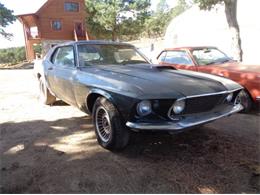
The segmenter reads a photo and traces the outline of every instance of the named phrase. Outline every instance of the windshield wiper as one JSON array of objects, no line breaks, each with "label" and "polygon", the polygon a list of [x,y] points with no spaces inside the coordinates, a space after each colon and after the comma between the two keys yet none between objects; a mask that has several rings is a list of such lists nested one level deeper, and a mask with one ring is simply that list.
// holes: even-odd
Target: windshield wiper
[{"label": "windshield wiper", "polygon": [[207,65],[220,64],[225,63],[233,60],[231,59],[224,59],[226,60],[221,60],[217,61],[219,60],[215,61],[209,62],[204,65]]},{"label": "windshield wiper", "polygon": [[204,65],[210,65],[218,63],[215,61],[211,61],[213,62],[209,62]]},{"label": "windshield wiper", "polygon": [[221,63],[227,63],[225,62],[235,61],[231,59],[226,59],[220,62]]}]

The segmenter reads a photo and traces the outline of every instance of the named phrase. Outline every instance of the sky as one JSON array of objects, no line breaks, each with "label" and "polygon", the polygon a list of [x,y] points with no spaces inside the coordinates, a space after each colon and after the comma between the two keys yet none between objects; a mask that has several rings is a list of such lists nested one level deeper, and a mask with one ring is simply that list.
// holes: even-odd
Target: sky
[{"label": "sky", "polygon": [[[8,9],[14,10],[14,14],[16,15],[26,13],[30,13],[36,11],[39,6],[43,4],[46,0],[1,0],[1,3],[5,5]],[[13,33],[14,35],[11,41],[9,41],[0,36],[0,48],[16,47],[20,46],[24,46],[25,43],[24,40],[23,28],[20,22],[18,20],[4,29],[9,33]],[[160,0],[151,0],[151,6],[152,10],[155,10],[157,5],[158,4]],[[176,4],[177,0],[167,0],[167,2],[170,7],[174,7]]]}]

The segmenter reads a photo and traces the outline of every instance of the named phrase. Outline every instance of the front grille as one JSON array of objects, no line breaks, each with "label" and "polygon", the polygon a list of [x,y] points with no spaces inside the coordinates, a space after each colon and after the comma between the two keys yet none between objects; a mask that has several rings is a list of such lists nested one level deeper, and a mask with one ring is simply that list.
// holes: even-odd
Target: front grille
[{"label": "front grille", "polygon": [[162,117],[167,118],[168,118],[167,115],[169,108],[171,107],[175,100],[159,100],[157,101],[153,101],[153,109],[156,114]]},{"label": "front grille", "polygon": [[202,112],[206,112],[211,110],[216,106],[224,102],[225,98],[226,98],[227,94],[218,94],[216,95],[203,96],[199,97],[189,98],[186,99],[186,103],[185,112],[182,114],[189,114]]}]

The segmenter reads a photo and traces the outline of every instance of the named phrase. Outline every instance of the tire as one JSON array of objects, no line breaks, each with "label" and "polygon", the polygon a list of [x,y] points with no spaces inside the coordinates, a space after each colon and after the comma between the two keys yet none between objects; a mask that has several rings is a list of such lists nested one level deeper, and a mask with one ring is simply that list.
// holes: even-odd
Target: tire
[{"label": "tire", "polygon": [[244,108],[241,112],[242,113],[247,113],[252,109],[253,103],[251,97],[247,91],[243,91],[243,93],[238,97],[236,101],[238,102],[236,103],[240,103],[242,104]]},{"label": "tire", "polygon": [[99,97],[96,101],[93,108],[93,122],[95,127],[95,131],[97,138],[98,143],[104,148],[113,151],[123,149],[127,145],[129,141],[130,133],[126,126],[124,125],[122,120],[117,109],[116,109],[114,105],[105,98],[101,97]]},{"label": "tire", "polygon": [[56,101],[56,97],[51,94],[44,81],[42,77],[40,77],[39,80],[39,101],[43,104],[47,105],[51,105]]}]

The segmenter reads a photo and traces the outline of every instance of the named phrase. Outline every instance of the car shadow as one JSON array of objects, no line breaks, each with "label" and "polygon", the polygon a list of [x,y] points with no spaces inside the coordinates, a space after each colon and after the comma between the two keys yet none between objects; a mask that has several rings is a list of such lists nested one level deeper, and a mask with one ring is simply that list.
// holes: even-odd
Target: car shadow
[{"label": "car shadow", "polygon": [[54,106],[68,106],[70,105],[65,102],[61,100],[58,100],[56,101],[51,105]]},{"label": "car shadow", "polygon": [[254,105],[251,111],[250,110],[248,114],[258,116],[260,116],[260,104],[258,105]]},{"label": "car shadow", "polygon": [[1,142],[0,152],[1,156],[1,172],[0,189],[1,193],[243,193],[257,193],[260,189],[258,184],[259,176],[254,175],[254,168],[259,162],[258,145],[249,144],[241,137],[233,137],[206,126],[176,135],[170,135],[165,133],[149,132],[131,133],[131,140],[127,148],[119,152],[111,152],[102,148],[97,144],[91,118],[87,117],[76,117],[51,121],[38,120],[15,123],[11,122],[0,124]]}]

